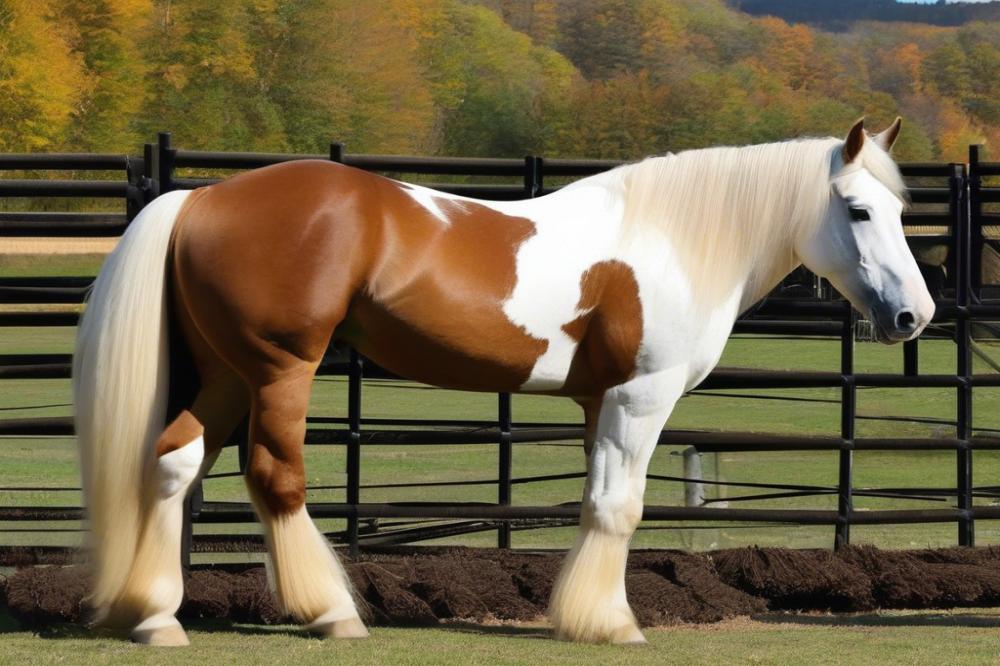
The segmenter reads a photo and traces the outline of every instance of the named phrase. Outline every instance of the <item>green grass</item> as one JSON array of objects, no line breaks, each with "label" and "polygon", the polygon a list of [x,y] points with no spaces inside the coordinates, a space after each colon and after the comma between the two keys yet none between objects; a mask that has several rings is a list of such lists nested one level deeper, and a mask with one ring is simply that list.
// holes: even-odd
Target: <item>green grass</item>
[{"label": "green grass", "polygon": [[279,627],[194,623],[189,632],[192,647],[181,649],[157,649],[133,645],[113,637],[94,637],[74,627],[61,627],[38,634],[10,629],[10,633],[0,633],[0,664],[195,664],[345,664],[659,664],[737,664],[816,665],[852,663],[921,664],[995,664],[1000,618],[993,612],[981,610],[958,610],[945,613],[890,613],[854,616],[804,616],[772,615],[705,626],[683,626],[646,631],[649,644],[638,647],[577,645],[550,640],[546,628],[539,626],[485,626],[458,624],[439,628],[374,628],[369,640],[348,642],[322,641],[308,638],[292,627]]},{"label": "green grass", "polygon": [[[670,421],[670,427],[837,435],[839,431],[839,389],[717,391],[710,395],[690,395],[681,400]],[[371,446],[362,451],[362,484],[495,479],[497,462],[495,446]],[[830,547],[832,527],[657,523],[644,525],[635,538],[635,546],[703,549],[751,544],[803,547]],[[363,412],[367,417],[495,419],[496,395],[439,390],[399,381],[366,381],[363,392]],[[702,457],[707,479],[836,486],[838,455],[834,452],[709,453]],[[70,438],[0,438],[4,486],[74,486],[78,483],[74,449]],[[855,455],[855,487],[955,486],[955,455],[950,452],[860,452]],[[731,340],[721,361],[724,366],[832,370],[840,365],[836,340],[793,340],[742,337]],[[920,416],[948,420],[954,418],[955,391],[944,389],[859,389],[858,406],[860,416]],[[0,384],[0,411],[3,418],[70,415],[69,384],[64,380],[8,380]],[[515,445],[513,461],[514,477],[584,471],[583,455],[578,441],[551,444],[529,443]],[[954,545],[957,531],[952,524],[854,527],[853,540],[888,547]],[[415,489],[363,489],[362,502],[418,500],[496,502],[495,486],[484,484]],[[73,328],[21,329],[7,328],[0,339],[0,353],[55,353],[71,351]],[[514,396],[514,420],[579,423],[579,410],[570,400],[542,396]],[[307,450],[308,483],[313,486],[343,485],[346,481],[344,448],[318,445]],[[582,479],[515,485],[514,504],[529,505],[579,501]],[[948,425],[858,419],[858,436],[943,436],[954,432]],[[346,380],[327,377],[315,381],[310,413],[314,415],[345,415]],[[896,372],[902,367],[902,348],[858,343],[856,351],[858,369],[874,372]],[[73,492],[0,492],[3,505],[79,505],[79,494]],[[515,532],[515,547],[567,547],[573,538],[573,527]],[[921,342],[922,372],[950,372],[954,365],[954,345],[946,341]],[[1000,428],[1000,394],[996,388],[975,389],[976,427]],[[834,495],[815,497],[734,502],[733,506],[834,509]],[[650,473],[682,477],[681,446],[661,447],[651,461]],[[1000,453],[976,452],[974,473],[976,485],[995,485],[1000,478]],[[208,480],[205,495],[210,500],[246,500],[245,490],[239,477]],[[646,498],[649,504],[682,505],[684,488],[675,482],[649,481]],[[858,509],[945,507],[951,502],[857,498]],[[71,532],[48,534],[22,532],[2,536],[18,543],[75,544],[79,536]],[[438,543],[484,546],[495,544],[495,533],[486,532],[445,539]],[[1000,543],[1000,525],[980,520],[977,533],[979,543]],[[343,489],[312,490],[311,501],[343,501]],[[768,491],[708,486],[710,496],[735,496]],[[214,472],[236,471],[235,449],[226,449]],[[822,402],[777,401],[746,397],[754,394],[826,400]],[[323,529],[342,529],[339,521],[324,521]],[[198,526],[200,532],[222,531],[220,526]],[[1000,346],[987,344],[989,352],[1000,356]],[[233,531],[257,530],[255,526],[236,526]],[[0,528],[28,526],[0,523]]]},{"label": "green grass", "polygon": [[105,256],[101,254],[75,254],[53,255],[19,254],[0,254],[0,275],[7,277],[42,277],[71,276],[91,276],[96,275]]}]

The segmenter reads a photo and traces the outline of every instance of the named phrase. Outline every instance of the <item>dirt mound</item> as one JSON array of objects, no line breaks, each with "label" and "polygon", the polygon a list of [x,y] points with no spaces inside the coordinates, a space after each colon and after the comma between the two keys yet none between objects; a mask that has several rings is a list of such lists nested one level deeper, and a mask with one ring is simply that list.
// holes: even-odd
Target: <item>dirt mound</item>
[{"label": "dirt mound", "polygon": [[767,599],[771,610],[826,609],[837,611],[857,611],[875,608],[870,577],[864,568],[848,564],[840,553],[821,550],[795,550],[772,548],[753,548],[721,551],[712,555],[720,579],[757,597]]},{"label": "dirt mound", "polygon": [[[674,551],[636,551],[629,558],[626,581],[629,598],[640,623],[645,626],[713,622],[770,609],[856,611],[878,608],[935,608],[962,605],[1000,605],[1000,548],[913,551],[882,551],[869,547],[853,547],[837,551],[747,548],[697,554]],[[413,548],[367,553],[345,565],[369,622],[382,625],[427,625],[450,619],[477,621],[539,619],[543,614],[563,555],[456,548]],[[178,614],[183,618],[226,618],[242,622],[276,623],[289,621],[276,605],[268,588],[265,570],[258,566],[239,571],[201,568],[186,578],[186,598]],[[0,594],[13,615],[26,626],[36,628],[53,623],[81,621],[87,581],[81,566],[22,568],[0,586]]]}]

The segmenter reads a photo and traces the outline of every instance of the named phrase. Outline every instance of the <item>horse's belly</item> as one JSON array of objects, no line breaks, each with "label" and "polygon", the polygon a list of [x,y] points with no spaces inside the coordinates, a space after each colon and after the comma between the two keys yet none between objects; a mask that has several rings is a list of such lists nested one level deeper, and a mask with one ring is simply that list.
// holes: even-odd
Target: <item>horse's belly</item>
[{"label": "horse's belly", "polygon": [[402,299],[391,305],[376,302],[367,297],[360,297],[353,302],[345,320],[334,333],[335,338],[349,343],[364,355],[391,372],[413,380],[448,388],[488,391],[515,391],[521,388],[531,375],[536,362],[546,351],[547,341],[532,337],[508,320],[495,305],[467,304],[463,306],[419,299]]}]

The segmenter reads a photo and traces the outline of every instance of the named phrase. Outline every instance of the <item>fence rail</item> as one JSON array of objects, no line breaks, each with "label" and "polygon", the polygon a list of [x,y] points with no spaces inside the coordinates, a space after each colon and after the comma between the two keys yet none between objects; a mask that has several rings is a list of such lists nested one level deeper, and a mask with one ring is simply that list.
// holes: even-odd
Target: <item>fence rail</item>
[{"label": "fence rail", "polygon": [[[835,487],[723,482],[733,486],[772,488],[774,497],[837,494],[837,510],[715,508],[646,506],[646,520],[786,523],[834,526],[835,547],[850,543],[850,525],[955,522],[960,545],[973,545],[975,519],[1000,519],[1000,507],[973,507],[973,496],[996,496],[995,489],[972,487],[973,450],[1000,450],[1000,438],[972,434],[972,388],[1000,386],[1000,374],[973,374],[971,362],[972,324],[1000,317],[1000,301],[984,299],[980,265],[986,224],[1000,224],[1000,215],[984,211],[984,204],[1000,201],[1000,189],[984,185],[984,177],[1000,175],[1000,165],[981,162],[978,147],[972,146],[968,164],[905,164],[900,167],[906,177],[945,180],[942,184],[910,188],[913,203],[947,205],[947,211],[908,213],[904,224],[949,228],[948,283],[934,322],[953,326],[956,354],[955,374],[920,374],[918,342],[904,344],[904,374],[857,373],[854,366],[855,314],[846,302],[796,298],[772,298],[736,324],[735,332],[840,338],[840,372],[758,371],[718,368],[696,390],[839,387],[841,422],[838,435],[816,436],[665,430],[660,439],[662,445],[682,444],[704,452],[838,451],[838,480]],[[580,439],[583,427],[575,424],[518,423],[513,418],[509,394],[498,394],[496,421],[364,419],[360,408],[364,379],[396,377],[352,352],[325,358],[319,373],[348,377],[347,417],[308,419],[307,444],[347,447],[346,502],[309,504],[313,516],[347,519],[347,530],[334,536],[354,549],[374,536],[362,533],[361,521],[372,519],[463,521],[447,525],[401,524],[396,535],[379,531],[378,539],[413,541],[448,534],[497,528],[499,546],[508,548],[512,529],[570,523],[578,519],[579,506],[512,506],[514,485],[558,478],[579,478],[582,473],[513,478],[512,454],[519,443]],[[241,170],[298,159],[324,159],[390,174],[519,178],[517,184],[430,184],[442,190],[484,198],[526,198],[552,191],[544,179],[591,175],[619,164],[608,160],[442,158],[347,154],[342,144],[332,143],[326,156],[193,151],[174,148],[168,134],[160,134],[157,144],[146,144],[141,158],[118,155],[0,155],[0,171],[19,170],[121,172],[121,180],[0,179],[0,197],[108,197],[125,201],[125,213],[0,213],[0,236],[118,236],[144,205],[163,192],[215,182],[218,178],[191,170]],[[497,445],[497,477],[437,484],[388,484],[397,488],[431,485],[497,485],[497,503],[363,503],[360,476],[363,448],[370,445],[475,444]],[[954,438],[861,438],[855,434],[857,389],[861,387],[953,388],[957,397]],[[853,478],[853,452],[868,451],[954,450],[956,455],[956,488],[855,489]],[[91,280],[79,277],[0,278],[0,304],[80,304]],[[0,355],[0,379],[68,378],[71,360],[68,354]],[[254,520],[249,504],[204,502],[200,486],[189,503],[192,522],[216,524]],[[73,433],[69,418],[0,419],[0,436],[67,436]],[[954,496],[955,508],[854,511],[854,495],[938,500]],[[79,521],[83,516],[80,507],[0,507],[0,521]],[[74,326],[75,312],[2,312],[0,326]],[[188,524],[187,545],[197,551],[228,540],[221,535],[192,536]],[[653,476],[653,481],[682,482],[693,479]],[[241,464],[246,464],[245,442],[238,442]]]}]

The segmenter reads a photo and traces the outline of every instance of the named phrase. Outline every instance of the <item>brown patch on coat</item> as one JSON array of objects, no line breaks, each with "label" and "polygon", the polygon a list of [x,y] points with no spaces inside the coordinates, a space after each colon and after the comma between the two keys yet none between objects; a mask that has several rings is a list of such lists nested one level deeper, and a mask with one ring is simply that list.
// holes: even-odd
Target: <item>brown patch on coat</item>
[{"label": "brown patch on coat", "polygon": [[184,447],[204,434],[204,429],[202,425],[189,410],[184,410],[161,435],[155,446],[155,453],[157,457],[161,457],[169,453]]},{"label": "brown patch on coat", "polygon": [[179,215],[174,234],[172,287],[186,319],[182,327],[201,373],[233,373],[247,386],[252,407],[248,480],[255,495],[277,514],[298,510],[304,498],[305,476],[302,449],[312,376],[332,336],[348,342],[384,368],[416,380],[459,389],[517,390],[548,345],[508,320],[502,309],[516,282],[516,251],[535,231],[530,219],[505,216],[477,203],[438,199],[451,223],[442,222],[405,192],[406,186],[374,174],[329,162],[304,160],[254,170],[192,193]]},{"label": "brown patch on coat", "polygon": [[398,187],[383,187],[379,195],[387,213],[383,216],[383,245],[365,290],[355,296],[346,318],[335,334],[381,365],[402,376],[443,387],[471,390],[516,391],[528,378],[538,358],[547,350],[548,341],[534,337],[508,319],[502,308],[516,285],[516,256],[520,245],[535,233],[535,223],[525,218],[508,216],[476,203],[439,198],[437,202],[449,221],[446,225]]},{"label": "brown patch on coat", "polygon": [[607,389],[625,382],[633,376],[636,368],[636,359],[642,339],[643,321],[638,285],[632,268],[621,261],[610,260],[596,263],[582,275],[581,282],[581,297],[577,308],[582,314],[562,327],[566,334],[578,341],[579,345],[574,355],[563,391],[573,395],[599,396]]}]

